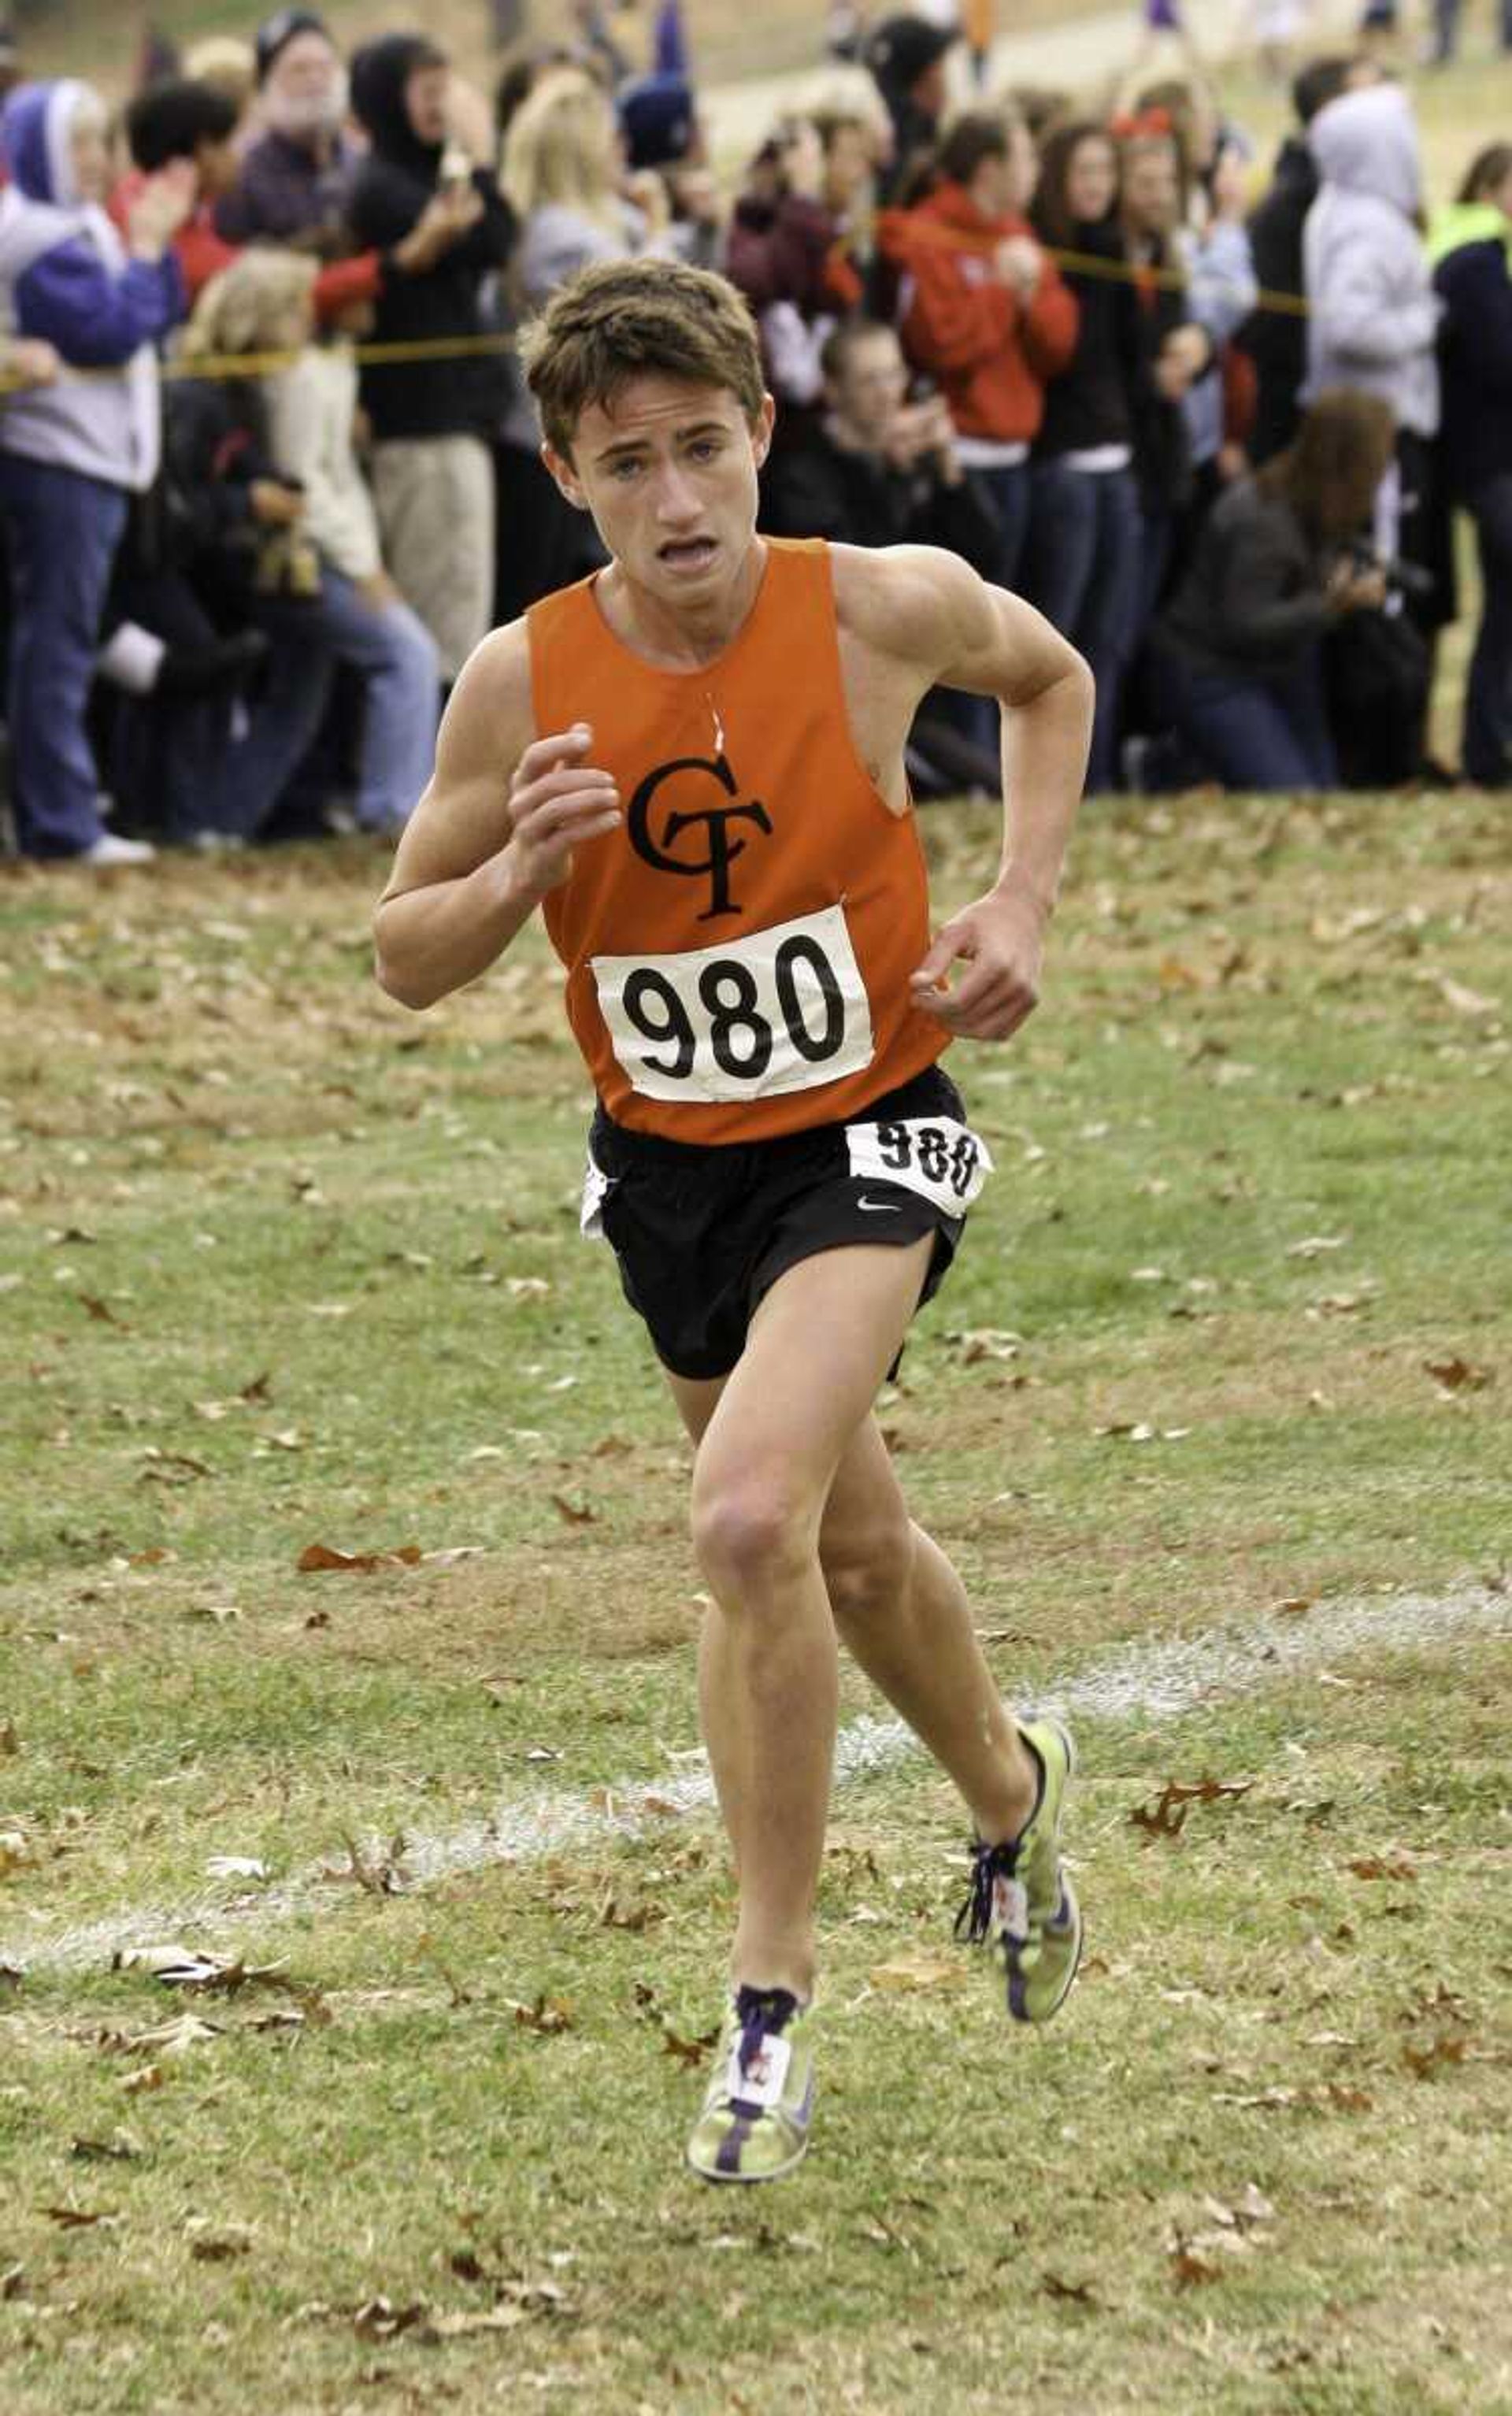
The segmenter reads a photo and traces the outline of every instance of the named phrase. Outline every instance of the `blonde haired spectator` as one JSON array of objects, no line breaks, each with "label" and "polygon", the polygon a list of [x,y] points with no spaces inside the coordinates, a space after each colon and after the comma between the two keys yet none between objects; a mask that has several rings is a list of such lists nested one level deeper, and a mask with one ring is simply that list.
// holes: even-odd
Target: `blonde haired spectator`
[{"label": "blonde haired spectator", "polygon": [[[285,615],[292,635],[304,634],[306,650],[281,714],[263,733],[266,790],[276,796],[312,742],[324,714],[334,657],[352,666],[363,681],[364,707],[355,815],[360,827],[389,835],[403,826],[428,776],[439,706],[439,667],[434,642],[395,588],[384,566],[375,509],[354,448],[358,370],[350,345],[340,332],[329,343],[314,341],[316,262],[287,251],[252,246],[205,289],[190,323],[190,351],[203,355],[247,355],[253,375],[267,354],[293,354],[292,361],[259,377],[269,451],[281,480],[304,498],[298,527],[319,559],[318,591],[288,601]],[[358,300],[340,316],[357,333],[371,305]]]},{"label": "blonde haired spectator", "polygon": [[[578,67],[549,67],[511,118],[503,145],[500,186],[520,224],[510,279],[516,305],[524,317],[541,309],[559,287],[590,264],[627,258],[643,251],[675,252],[666,189],[653,173],[635,182],[635,199],[626,190],[618,129],[611,100],[596,78]],[[563,499],[539,462],[540,430],[534,403],[521,386],[505,419],[496,459],[499,496],[498,618],[510,619],[536,599],[591,569],[603,559],[589,521]]]},{"label": "blonde haired spectator", "polygon": [[208,84],[222,94],[235,107],[239,126],[244,123],[254,100],[257,85],[256,55],[251,43],[228,36],[208,37],[190,47],[185,57],[182,71],[185,78]]}]

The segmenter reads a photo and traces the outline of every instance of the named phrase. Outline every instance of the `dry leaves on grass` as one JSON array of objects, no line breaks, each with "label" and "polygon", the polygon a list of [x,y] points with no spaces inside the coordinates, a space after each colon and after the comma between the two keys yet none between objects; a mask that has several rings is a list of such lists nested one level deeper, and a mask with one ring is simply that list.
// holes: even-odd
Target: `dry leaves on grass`
[{"label": "dry leaves on grass", "polygon": [[1197,2287],[1220,2280],[1234,2259],[1249,2255],[1260,2233],[1275,2220],[1276,2208],[1252,2181],[1231,2205],[1209,2195],[1201,2201],[1202,2224],[1190,2232],[1180,2226],[1173,2227],[1166,2242],[1170,2272],[1178,2288]]},{"label": "dry leaves on grass", "polygon": [[286,1986],[286,1965],[280,1962],[261,1967],[249,1965],[238,1958],[230,1961],[173,1944],[150,1947],[118,1949],[111,1959],[113,1971],[137,1971],[167,1986],[192,1991],[234,1994],[248,1986]]},{"label": "dry leaves on grass", "polygon": [[383,1896],[401,1894],[410,1883],[411,1875],[403,1865],[407,1843],[402,1832],[396,1833],[386,1847],[376,1843],[361,1844],[346,1833],[341,1839],[349,1859],[345,1865],[322,1863],[321,1875],[330,1880],[354,1881],[367,1894]]},{"label": "dry leaves on grass", "polygon": [[551,1998],[542,1991],[531,2005],[506,1998],[505,2005],[513,2014],[516,2025],[542,2036],[557,2035],[574,2029],[573,2008],[568,2001]]},{"label": "dry leaves on grass", "polygon": [[497,2282],[498,2302],[492,2308],[433,2311],[424,2300],[397,2304],[382,2293],[352,2308],[312,2302],[297,2310],[291,2322],[330,2321],[348,2324],[365,2341],[388,2343],[403,2337],[418,2346],[433,2346],[465,2336],[512,2331],[537,2317],[566,2318],[575,2312],[564,2289],[549,2279]]},{"label": "dry leaves on grass", "polygon": [[306,1547],[299,1555],[295,1567],[301,1573],[335,1572],[367,1574],[396,1565],[417,1566],[424,1557],[418,1545],[408,1544],[390,1549],[380,1549],[347,1553],[316,1541]]},{"label": "dry leaves on grass", "polygon": [[1417,1875],[1416,1866],[1401,1851],[1390,1850],[1386,1852],[1353,1858],[1344,1866],[1351,1874],[1365,1881],[1415,1881]]},{"label": "dry leaves on grass", "polygon": [[1445,1359],[1422,1363],[1424,1369],[1434,1381],[1442,1395],[1451,1398],[1462,1392],[1485,1389],[1493,1382],[1492,1371],[1485,1367],[1476,1366],[1458,1354]]},{"label": "dry leaves on grass", "polygon": [[1468,2035],[1460,2034],[1440,2034],[1422,2048],[1410,2041],[1403,2043],[1402,2064],[1419,2080],[1431,2079],[1446,2066],[1463,2063],[1470,2059],[1472,2043]]},{"label": "dry leaves on grass", "polygon": [[1171,1838],[1180,1837],[1193,1804],[1206,1804],[1222,1800],[1238,1800],[1252,1790],[1255,1781],[1222,1782],[1209,1775],[1193,1784],[1169,1780],[1153,1804],[1135,1806],[1129,1813],[1129,1822],[1149,1835]]}]

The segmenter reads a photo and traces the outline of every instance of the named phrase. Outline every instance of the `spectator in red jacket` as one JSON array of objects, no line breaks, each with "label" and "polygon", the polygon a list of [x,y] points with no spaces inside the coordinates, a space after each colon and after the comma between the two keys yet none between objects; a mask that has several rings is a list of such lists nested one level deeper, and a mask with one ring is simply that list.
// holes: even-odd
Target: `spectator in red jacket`
[{"label": "spectator in red jacket", "polygon": [[934,189],[913,208],[888,213],[878,230],[882,248],[903,269],[900,329],[912,365],[939,382],[956,429],[958,457],[987,491],[999,523],[996,582],[1011,587],[1016,581],[1028,517],[1030,446],[1041,425],[1046,383],[1066,368],[1076,350],[1079,306],[1023,217],[1036,180],[1034,149],[1021,122],[976,112],[959,119],[940,147]]}]

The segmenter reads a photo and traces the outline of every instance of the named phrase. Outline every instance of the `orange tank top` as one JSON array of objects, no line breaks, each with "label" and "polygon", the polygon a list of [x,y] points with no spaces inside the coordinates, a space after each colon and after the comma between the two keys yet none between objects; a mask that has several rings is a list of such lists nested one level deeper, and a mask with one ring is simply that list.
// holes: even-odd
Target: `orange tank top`
[{"label": "orange tank top", "polygon": [[911,1004],[907,979],[930,945],[927,876],[912,812],[893,813],[858,760],[846,715],[828,550],[822,540],[767,540],[764,579],[748,618],[722,656],[696,672],[665,670],[644,662],[608,629],[588,580],[544,599],[527,613],[536,730],[543,734],[591,722],[593,763],[616,777],[626,816],[621,827],[577,849],[569,880],[543,901],[547,932],[567,971],[566,1004],[574,1034],[607,1113],[624,1126],[704,1145],[755,1140],[848,1117],[935,1061],[949,1035]]}]

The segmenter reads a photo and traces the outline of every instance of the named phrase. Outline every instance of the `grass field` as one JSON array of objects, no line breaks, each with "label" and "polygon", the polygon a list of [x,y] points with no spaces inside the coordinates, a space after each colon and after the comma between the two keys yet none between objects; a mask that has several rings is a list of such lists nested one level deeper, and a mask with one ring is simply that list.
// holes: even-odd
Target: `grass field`
[{"label": "grass field", "polygon": [[[1005,1688],[1078,1705],[1083,1768],[1072,1850],[1090,1920],[1086,1977],[1051,2031],[1009,2036],[986,1974],[948,1940],[964,1865],[950,1790],[864,1718],[885,1708],[848,1684],[855,1774],[838,1790],[823,1910],[824,2040],[816,2149],[791,2184],[731,2200],[679,2169],[716,2003],[731,1895],[696,1753],[690,1649],[703,1606],[683,1528],[688,1459],[606,1259],[575,1235],[584,1094],[537,941],[443,1011],[410,1019],[370,984],[365,918],[383,867],[357,844],[92,883],[10,867],[0,877],[0,1329],[8,1375],[0,1608],[0,2401],[7,2416],[528,2408],[632,2411],[1110,2409],[1336,2415],[1512,2407],[1508,2162],[1507,1481],[1508,869],[1501,803],[1459,795],[1089,811],[1043,1008],[1015,1045],[953,1059],[1000,1163],[950,1285],[922,1321],[885,1418],[914,1500],[967,1573]],[[936,811],[928,823],[940,903],[967,895],[993,851],[985,814]],[[165,1986],[144,1947],[196,1952],[201,1986]],[[371,1564],[301,1573],[311,1545]],[[1168,1782],[1233,1789],[1173,1805]]]}]

